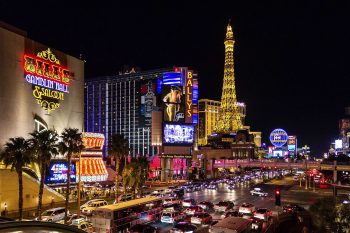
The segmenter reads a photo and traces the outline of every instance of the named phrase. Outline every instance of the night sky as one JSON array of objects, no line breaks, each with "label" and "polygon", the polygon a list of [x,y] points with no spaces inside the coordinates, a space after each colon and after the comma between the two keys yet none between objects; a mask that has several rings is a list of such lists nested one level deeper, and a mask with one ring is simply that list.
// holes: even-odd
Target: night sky
[{"label": "night sky", "polygon": [[137,66],[143,70],[174,66],[189,66],[199,72],[200,97],[220,100],[223,76],[224,56],[224,41],[226,26],[231,17],[236,40],[235,49],[235,75],[238,100],[247,103],[247,124],[255,131],[263,131],[263,141],[268,142],[268,135],[276,127],[284,128],[289,135],[297,135],[299,144],[310,145],[312,154],[317,156],[328,150],[330,142],[338,137],[338,121],[344,114],[344,107],[350,106],[350,57],[350,5],[339,5],[332,1],[232,1],[230,6],[215,0],[210,3],[192,4],[174,1],[170,4],[152,2],[148,4],[133,2],[128,5],[118,4],[110,5],[98,3],[75,6],[57,2],[55,6],[48,3],[29,2],[25,5],[10,0],[11,3],[0,3],[0,19],[19,28],[27,31],[30,38],[77,57],[81,54],[86,61],[86,77],[116,74],[124,65]]}]

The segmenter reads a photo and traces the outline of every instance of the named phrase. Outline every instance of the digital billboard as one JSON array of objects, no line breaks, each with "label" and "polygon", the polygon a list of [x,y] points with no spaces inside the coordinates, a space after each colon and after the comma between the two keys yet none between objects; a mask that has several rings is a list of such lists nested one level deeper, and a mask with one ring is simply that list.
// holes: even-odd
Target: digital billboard
[{"label": "digital billboard", "polygon": [[290,151],[295,152],[297,147],[297,141],[296,136],[288,136],[287,147],[288,147],[288,151]]},{"label": "digital billboard", "polygon": [[162,85],[162,94],[161,98],[163,102],[164,110],[164,122],[170,122],[183,123],[185,120],[185,106],[184,108],[185,102],[182,87],[178,86],[170,85],[171,86],[166,85]]},{"label": "digital billboard", "polygon": [[[67,174],[68,166],[66,161],[51,161],[50,164],[48,168],[46,177],[45,182],[47,184],[63,184],[67,182]],[[76,173],[75,164],[73,161],[71,164],[71,182],[74,183],[76,182]]]},{"label": "digital billboard", "polygon": [[165,123],[164,125],[163,134],[163,144],[166,145],[192,145],[194,141],[194,125],[176,124],[169,124]]},{"label": "digital billboard", "polygon": [[167,73],[163,73],[163,85],[182,85],[182,76],[181,72],[165,72]]}]

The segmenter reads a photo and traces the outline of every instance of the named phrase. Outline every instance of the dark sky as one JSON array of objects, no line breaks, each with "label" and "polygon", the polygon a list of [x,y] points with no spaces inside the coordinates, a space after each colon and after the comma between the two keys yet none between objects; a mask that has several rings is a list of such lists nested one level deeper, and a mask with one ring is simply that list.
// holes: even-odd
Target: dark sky
[{"label": "dark sky", "polygon": [[314,155],[318,155],[327,150],[331,141],[338,137],[338,121],[344,114],[344,107],[350,105],[350,71],[350,9],[349,5],[339,5],[334,1],[279,1],[231,1],[231,6],[217,1],[193,4],[175,1],[170,4],[152,2],[147,4],[130,1],[128,5],[118,4],[110,5],[95,1],[92,5],[87,4],[76,6],[59,2],[55,5],[48,3],[31,2],[26,5],[11,1],[0,3],[0,18],[5,21],[27,31],[30,38],[78,57],[81,52],[87,61],[86,66],[86,77],[115,74],[124,65],[135,65],[145,70],[173,66],[188,66],[198,70],[200,82],[200,97],[220,100],[223,74],[225,28],[230,17],[232,21],[236,40],[235,55],[235,74],[238,100],[247,103],[247,122],[254,131],[263,131],[263,140],[267,143],[269,133],[276,127],[284,128],[290,135],[297,135],[300,144],[309,144]]}]

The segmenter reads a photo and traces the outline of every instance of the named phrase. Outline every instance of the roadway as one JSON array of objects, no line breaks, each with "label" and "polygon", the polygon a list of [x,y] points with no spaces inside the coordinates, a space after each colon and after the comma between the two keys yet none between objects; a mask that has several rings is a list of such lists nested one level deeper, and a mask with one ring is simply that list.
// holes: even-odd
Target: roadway
[{"label": "roadway", "polygon": [[[267,208],[275,212],[275,214],[282,211],[282,206],[291,203],[298,204],[307,209],[320,197],[325,194],[321,192],[314,192],[312,190],[305,190],[304,187],[300,188],[297,181],[293,181],[291,177],[287,177],[282,180],[273,180],[264,184],[246,184],[237,186],[234,190],[228,190],[226,184],[219,184],[218,190],[211,190],[205,189],[203,190],[185,194],[184,198],[194,198],[197,202],[206,201],[214,202],[214,204],[220,201],[225,200],[233,201],[236,209],[243,203],[247,202],[253,204],[257,208]],[[269,194],[266,197],[251,196],[250,191],[255,187],[259,187]],[[282,205],[279,207],[275,205],[274,191],[276,186],[279,186],[281,193],[281,199]],[[161,230],[159,232],[168,232],[173,227],[172,224],[159,223],[152,224]],[[213,220],[219,220],[222,214],[211,213]]]}]

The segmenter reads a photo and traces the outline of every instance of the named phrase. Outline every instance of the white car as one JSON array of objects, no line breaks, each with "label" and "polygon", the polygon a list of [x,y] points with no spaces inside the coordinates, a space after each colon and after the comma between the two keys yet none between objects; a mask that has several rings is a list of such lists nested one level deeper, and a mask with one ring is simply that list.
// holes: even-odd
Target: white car
[{"label": "white car", "polygon": [[255,206],[253,204],[247,203],[243,203],[239,208],[238,212],[240,213],[238,214],[253,214],[255,211]]},{"label": "white car", "polygon": [[178,212],[176,211],[166,211],[168,212],[163,212],[161,216],[161,222],[164,223],[175,223],[177,221],[181,220],[184,216]]},{"label": "white car", "polygon": [[93,212],[96,208],[107,205],[109,204],[107,202],[103,200],[104,201],[99,201],[91,203],[86,207],[81,210],[81,212],[85,215],[92,215],[92,210]]},{"label": "white car", "polygon": [[89,204],[100,201],[106,201],[103,199],[94,199],[87,201],[87,202],[80,206],[80,210],[83,210],[81,209],[85,208],[89,206]]},{"label": "white car", "polygon": [[172,204],[181,204],[181,200],[174,198],[167,198],[163,200],[163,205]]},{"label": "white car", "polygon": [[79,219],[73,220],[72,224],[69,226],[73,226],[79,229],[89,233],[93,233],[94,231],[92,224],[86,221],[85,219],[81,218]]},{"label": "white car", "polygon": [[[63,207],[57,207],[59,208],[55,208],[47,210],[42,213],[41,221],[56,222],[60,220],[64,219],[65,212],[65,208]],[[69,214],[69,211],[66,213]],[[34,219],[37,220],[38,220],[38,218]]]},{"label": "white car", "polygon": [[250,191],[251,195],[254,195],[262,197],[266,197],[269,195],[267,194],[269,193],[265,192],[259,188],[254,188],[254,189]]}]

